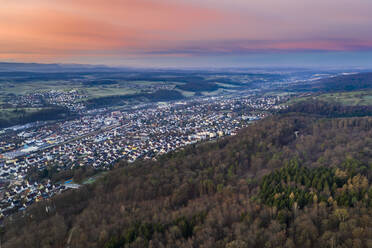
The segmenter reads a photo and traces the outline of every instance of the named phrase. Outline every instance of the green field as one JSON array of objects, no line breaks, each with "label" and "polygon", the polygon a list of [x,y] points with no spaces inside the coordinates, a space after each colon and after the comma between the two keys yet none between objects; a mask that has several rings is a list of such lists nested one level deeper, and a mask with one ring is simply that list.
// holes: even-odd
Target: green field
[{"label": "green field", "polygon": [[48,90],[61,90],[65,91],[73,89],[81,90],[86,92],[89,97],[99,97],[103,96],[127,94],[132,94],[138,92],[134,87],[129,87],[124,85],[118,84],[111,85],[93,86],[87,86],[80,83],[75,83],[67,81],[46,81],[42,82],[38,82],[16,83],[4,83],[0,84],[0,97],[3,96],[3,97],[9,94],[19,95],[23,95],[28,94],[34,92],[40,92]]},{"label": "green field", "polygon": [[0,86],[0,91],[2,95],[10,94],[21,95],[22,95],[37,91],[52,90],[62,90],[67,89],[76,88],[76,84],[70,83],[72,82],[60,81],[41,81],[39,82],[33,82],[11,83],[1,83]]},{"label": "green field", "polygon": [[85,87],[83,90],[83,92],[87,94],[88,98],[93,98],[109,96],[120,95],[125,95],[138,93],[139,91],[132,88],[116,87],[107,87],[99,86],[97,87]]},{"label": "green field", "polygon": [[347,106],[357,106],[355,105],[363,106],[372,105],[372,90],[367,90],[365,91],[355,91],[349,92],[329,93],[325,94],[308,96],[306,97],[294,98],[289,101],[288,104],[292,104],[301,101],[312,99],[334,103],[338,103]]},{"label": "green field", "polygon": [[220,89],[213,91],[208,92],[210,91],[203,91],[202,94],[206,96],[216,96],[223,93],[230,93],[235,92],[235,90],[227,89],[218,88]]},{"label": "green field", "polygon": [[333,93],[321,95],[317,98],[320,100],[337,102],[342,104],[345,105],[372,105],[372,91],[370,90],[368,91],[361,91],[351,92]]}]

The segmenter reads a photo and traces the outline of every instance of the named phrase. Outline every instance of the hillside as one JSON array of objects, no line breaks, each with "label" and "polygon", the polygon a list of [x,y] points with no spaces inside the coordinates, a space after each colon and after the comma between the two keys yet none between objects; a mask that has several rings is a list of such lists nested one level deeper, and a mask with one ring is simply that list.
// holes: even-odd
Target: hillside
[{"label": "hillside", "polygon": [[93,185],[88,185],[78,190],[68,192],[32,206],[24,217],[15,216],[7,222],[2,236],[3,247],[290,247],[370,247],[372,234],[372,189],[371,185],[372,145],[372,117],[325,118],[318,115],[286,113],[260,121],[243,130],[236,136],[201,145],[187,147],[183,150],[163,156],[156,161],[140,161],[130,165],[120,162],[115,169]]},{"label": "hillside", "polygon": [[307,82],[303,85],[296,85],[293,90],[298,91],[326,92],[354,91],[361,90],[372,89],[372,73],[359,73],[355,74],[341,75],[339,76],[331,77],[311,82],[311,83]]}]

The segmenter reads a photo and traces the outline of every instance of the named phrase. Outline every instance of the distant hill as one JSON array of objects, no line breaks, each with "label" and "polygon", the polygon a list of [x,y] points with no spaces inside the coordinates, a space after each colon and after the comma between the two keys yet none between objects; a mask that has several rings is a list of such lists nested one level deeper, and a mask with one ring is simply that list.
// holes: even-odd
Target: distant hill
[{"label": "distant hill", "polygon": [[115,68],[102,65],[94,65],[72,64],[51,64],[29,63],[18,63],[0,62],[0,72],[35,72],[42,73],[65,72],[101,72],[117,71],[119,70],[124,72],[125,68]]},{"label": "distant hill", "polygon": [[359,73],[357,74],[342,75],[323,79],[321,79],[316,81],[308,82],[304,85],[296,86],[295,90],[300,91],[327,92],[350,91],[372,89],[372,73]]}]

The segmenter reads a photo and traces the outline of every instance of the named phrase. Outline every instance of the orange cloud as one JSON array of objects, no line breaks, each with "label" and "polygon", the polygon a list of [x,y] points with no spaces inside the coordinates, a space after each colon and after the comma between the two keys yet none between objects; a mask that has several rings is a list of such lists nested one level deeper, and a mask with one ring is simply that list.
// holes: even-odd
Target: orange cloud
[{"label": "orange cloud", "polygon": [[351,4],[349,0],[316,0],[305,2],[294,0],[179,0],[33,0],[2,0],[0,11],[0,59],[51,60],[63,57],[136,56],[149,56],[153,54],[162,54],[162,56],[210,53],[223,53],[258,50],[349,50],[371,48],[372,38],[370,28],[372,24],[372,17],[369,12],[372,7],[371,0],[356,0]]},{"label": "orange cloud", "polygon": [[213,11],[183,4],[177,5],[161,1],[135,0],[108,0],[104,1],[92,0],[66,0],[62,2],[53,1],[32,1],[8,2],[6,7],[0,9],[0,53],[16,53],[61,54],[107,51],[107,52],[120,50],[129,52],[158,46],[171,41],[182,40],[194,30],[198,30],[195,26],[203,26],[203,23],[214,22],[219,18],[219,14]]}]

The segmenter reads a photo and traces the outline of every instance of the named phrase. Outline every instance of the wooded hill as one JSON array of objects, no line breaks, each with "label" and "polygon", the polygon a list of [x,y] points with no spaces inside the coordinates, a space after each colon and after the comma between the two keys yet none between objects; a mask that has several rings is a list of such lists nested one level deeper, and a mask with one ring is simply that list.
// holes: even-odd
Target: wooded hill
[{"label": "wooded hill", "polygon": [[335,92],[352,91],[361,90],[372,89],[372,72],[367,72],[365,73],[360,73],[344,75],[339,75],[335,77],[326,78],[311,82],[307,82],[303,85],[298,85],[294,86],[292,90],[299,91],[323,92]]},{"label": "wooded hill", "polygon": [[372,189],[371,184],[372,168],[372,117],[325,118],[318,114],[283,113],[262,120],[241,131],[237,136],[221,139],[216,142],[191,146],[179,151],[165,155],[156,161],[139,161],[129,165],[124,162],[119,163],[114,170],[94,184],[85,186],[78,190],[70,191],[30,207],[24,216],[14,216],[6,221],[2,234],[3,247],[198,247],[372,247]]}]

